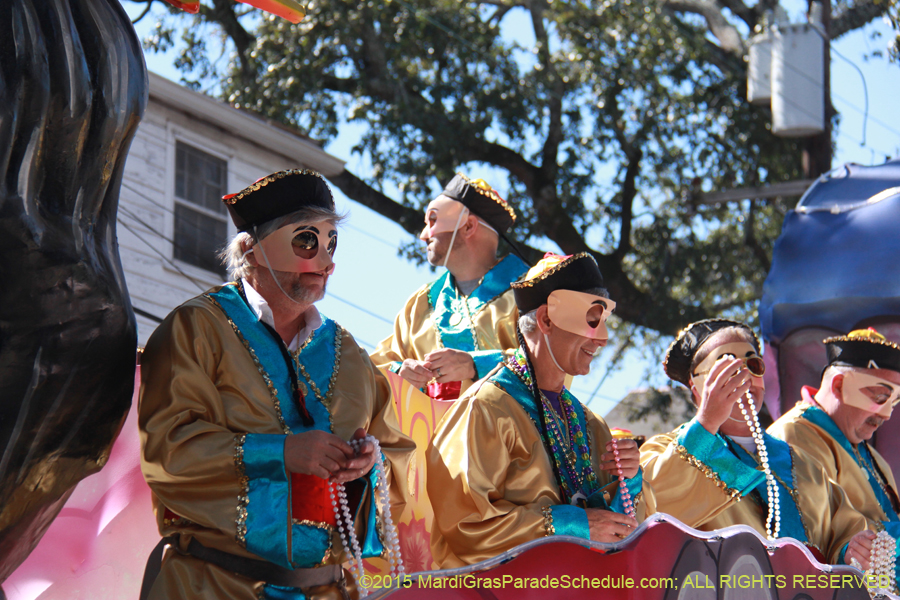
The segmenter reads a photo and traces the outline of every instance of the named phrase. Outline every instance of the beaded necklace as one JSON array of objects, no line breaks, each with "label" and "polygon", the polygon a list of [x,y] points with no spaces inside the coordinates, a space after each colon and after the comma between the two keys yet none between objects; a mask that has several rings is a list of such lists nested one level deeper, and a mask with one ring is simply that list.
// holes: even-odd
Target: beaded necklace
[{"label": "beaded necklace", "polygon": [[[304,346],[293,355],[294,362],[299,372],[308,384],[316,398],[326,409],[330,409],[330,403],[336,380],[338,376],[341,359],[341,352],[343,332],[343,328],[339,325],[335,324],[335,332],[334,343],[335,349],[334,353],[335,357],[331,375],[327,389],[324,395],[323,395],[313,379],[300,361],[300,355]],[[312,339],[311,335],[308,341]]]},{"label": "beaded necklace", "polygon": [[[871,598],[881,598],[897,590],[896,573],[896,540],[885,531],[880,531],[873,541],[870,557],[870,568],[866,573],[867,577],[865,579]],[[856,558],[852,558],[850,565],[863,570]]]},{"label": "beaded necklace", "polygon": [[[580,498],[585,498],[598,488],[597,478],[591,462],[591,449],[578,418],[571,395],[564,387],[559,397],[560,405],[570,429],[570,439],[566,440],[556,420],[544,410],[544,419],[547,435],[547,444],[551,450],[552,459],[560,472],[564,471],[569,477],[561,477],[562,495],[565,503],[572,503]],[[529,389],[534,390],[534,386],[523,351],[519,348],[504,363]],[[541,394],[541,399],[552,412],[547,399]],[[571,482],[577,483],[579,489],[574,489]]]},{"label": "beaded necklace", "polygon": [[774,540],[779,537],[780,523],[779,489],[773,473],[770,468],[767,451],[755,406],[748,394],[747,399],[750,406],[749,412],[744,405],[744,397],[738,398],[737,403],[754,439],[758,454],[758,460],[765,474],[768,500],[768,511],[766,523],[766,531],[768,540]]},{"label": "beaded necklace", "polygon": [[[349,444],[357,453],[364,442],[368,442],[374,445],[375,463],[373,467],[376,473],[375,502],[380,510],[378,514],[384,534],[385,557],[390,567],[391,580],[403,579],[405,575],[405,568],[402,557],[397,530],[392,519],[389,486],[386,479],[383,457],[379,442],[374,436],[368,435],[363,439],[350,440]],[[350,564],[350,570],[360,588],[362,597],[367,596],[369,591],[365,585],[362,552],[355,534],[345,486],[329,479],[328,483],[331,502],[338,527],[338,532]]]},{"label": "beaded necklace", "polygon": [[614,459],[617,471],[617,477],[619,482],[620,494],[626,514],[632,518],[637,519],[633,501],[629,490],[628,490],[620,460],[620,453],[619,453],[617,440],[614,436],[611,441],[613,446]]},{"label": "beaded necklace", "polygon": [[887,487],[880,474],[870,466],[869,462],[862,455],[858,449],[858,445],[850,444],[855,456],[854,458],[862,469],[872,475],[872,476],[881,488],[886,498],[890,501],[892,497],[891,493],[888,491]]}]

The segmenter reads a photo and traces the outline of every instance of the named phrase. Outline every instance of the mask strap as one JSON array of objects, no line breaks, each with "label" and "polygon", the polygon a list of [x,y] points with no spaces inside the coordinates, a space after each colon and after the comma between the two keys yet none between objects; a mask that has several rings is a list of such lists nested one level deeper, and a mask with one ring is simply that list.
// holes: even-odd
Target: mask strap
[{"label": "mask strap", "polygon": [[479,218],[478,221],[480,224],[482,226],[493,232],[499,236],[500,235],[498,231],[483,220]]},{"label": "mask strap", "polygon": [[288,299],[296,304],[303,305],[293,298],[284,290],[275,274],[275,273],[270,264],[260,240],[259,239],[256,225],[253,229],[254,233],[254,237],[258,240],[257,246],[260,250],[270,273],[278,288]]},{"label": "mask strap", "polygon": [[243,263],[248,255],[254,252],[254,251],[252,247],[249,249],[241,255],[240,261]]},{"label": "mask strap", "polygon": [[552,360],[554,364],[561,372],[566,373],[564,369],[560,366],[555,357],[550,344],[549,336],[545,333],[543,333],[544,339],[546,343],[548,351]]},{"label": "mask strap", "polygon": [[446,268],[449,260],[450,255],[452,251],[453,245],[458,232],[459,227],[463,216],[467,216],[468,208],[461,211],[456,223],[450,242],[445,259],[442,265],[443,268]]}]

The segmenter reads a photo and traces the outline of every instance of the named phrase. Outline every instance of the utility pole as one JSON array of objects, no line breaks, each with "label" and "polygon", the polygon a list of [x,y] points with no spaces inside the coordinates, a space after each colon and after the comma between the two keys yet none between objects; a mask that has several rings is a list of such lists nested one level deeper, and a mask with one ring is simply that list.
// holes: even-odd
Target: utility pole
[{"label": "utility pole", "polygon": [[[804,179],[814,179],[832,169],[832,120],[835,113],[831,103],[830,84],[830,39],[831,17],[831,0],[821,0],[822,13],[821,18],[821,24],[824,32],[823,41],[824,46],[823,61],[824,127],[824,131],[820,134],[807,138],[802,158],[802,166]],[[814,0],[809,0],[809,14],[812,15]]]}]

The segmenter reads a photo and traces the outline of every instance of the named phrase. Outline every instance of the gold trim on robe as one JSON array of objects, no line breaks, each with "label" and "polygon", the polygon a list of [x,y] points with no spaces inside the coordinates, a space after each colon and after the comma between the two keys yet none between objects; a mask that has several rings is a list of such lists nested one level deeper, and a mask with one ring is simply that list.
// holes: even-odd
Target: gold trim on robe
[{"label": "gold trim on robe", "polygon": [[[255,509],[246,499],[245,478],[242,473],[242,434],[284,434],[284,429],[269,388],[253,360],[222,311],[209,299],[199,295],[173,311],[149,338],[142,360],[139,418],[142,443],[142,470],[150,487],[159,530],[163,536],[179,534],[183,551],[193,536],[203,545],[243,557],[257,558],[239,542],[246,532],[246,512]],[[400,433],[387,382],[347,331],[342,336],[342,359],[330,406],[334,434],[348,440],[360,426],[380,440],[391,485],[392,516],[398,523],[403,508],[409,461],[415,444]],[[251,581],[170,549],[151,593],[151,600],[214,598],[218,600],[249,600],[262,594],[263,583]],[[308,598],[341,598],[334,586],[310,591]],[[343,561],[343,552],[329,554],[328,564]],[[290,506],[286,505],[284,523],[290,532]],[[166,509],[183,519],[165,520]],[[332,540],[333,549],[341,548],[340,539]]]},{"label": "gold trim on robe", "polygon": [[[656,495],[657,512],[669,514],[691,527],[703,531],[710,531],[734,525],[748,525],[765,537],[767,511],[748,490],[742,497],[742,491],[729,488],[711,469],[693,456],[686,458],[689,452],[678,444],[678,430],[652,437],[641,448],[641,464],[644,470],[644,479],[651,484]],[[866,519],[855,511],[841,488],[832,484],[819,466],[811,459],[795,448],[791,448],[794,491],[793,497],[810,545],[820,550],[826,560],[836,563],[841,549],[854,535],[867,527]]]},{"label": "gold trim on robe", "polygon": [[[441,421],[429,446],[427,488],[435,512],[431,538],[433,558],[442,569],[459,567],[488,559],[523,543],[554,533],[549,507],[563,503],[549,457],[534,423],[519,403],[503,389],[488,380],[476,390],[471,389],[449,409]],[[585,407],[592,462],[601,487],[612,496],[618,488],[618,479],[599,468],[606,444],[612,437],[604,420]],[[645,480],[641,499],[635,498],[638,521],[655,511],[654,495]]]},{"label": "gold trim on robe", "polygon": [[[814,460],[824,469],[827,476],[844,490],[853,507],[872,521],[881,522],[889,520],[877,499],[866,472],[852,455],[848,452],[827,432],[802,416],[804,411],[811,406],[804,402],[799,402],[768,428],[768,433],[779,438],[800,449]],[[867,446],[880,471],[887,479],[887,483],[896,495],[897,487],[891,468],[888,463],[872,446]]]}]

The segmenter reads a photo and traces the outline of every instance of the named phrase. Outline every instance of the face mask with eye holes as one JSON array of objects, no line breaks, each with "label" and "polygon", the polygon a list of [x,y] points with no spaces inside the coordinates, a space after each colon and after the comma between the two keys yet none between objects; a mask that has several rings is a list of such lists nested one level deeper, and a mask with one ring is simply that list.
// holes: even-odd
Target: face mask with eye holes
[{"label": "face mask with eye holes", "polygon": [[291,224],[277,230],[259,242],[262,252],[254,252],[260,264],[268,264],[273,270],[301,273],[325,271],[326,274],[331,274],[335,266],[332,259],[337,245],[337,232],[333,224],[327,221],[320,221],[309,224]]},{"label": "face mask with eye holes", "polygon": [[551,321],[561,329],[591,339],[606,341],[608,337],[606,321],[616,306],[615,301],[595,295],[571,290],[555,290],[548,296],[548,314]]},{"label": "face mask with eye holes", "polygon": [[425,213],[425,226],[419,237],[424,241],[432,238],[439,233],[452,232],[456,231],[468,215],[468,210],[462,203],[442,195],[440,195],[427,206]]},{"label": "face mask with eye holes", "polygon": [[894,383],[874,375],[858,371],[848,371],[843,378],[843,403],[855,407],[870,413],[876,414],[885,419],[890,418],[893,408],[900,400],[900,385]]}]

